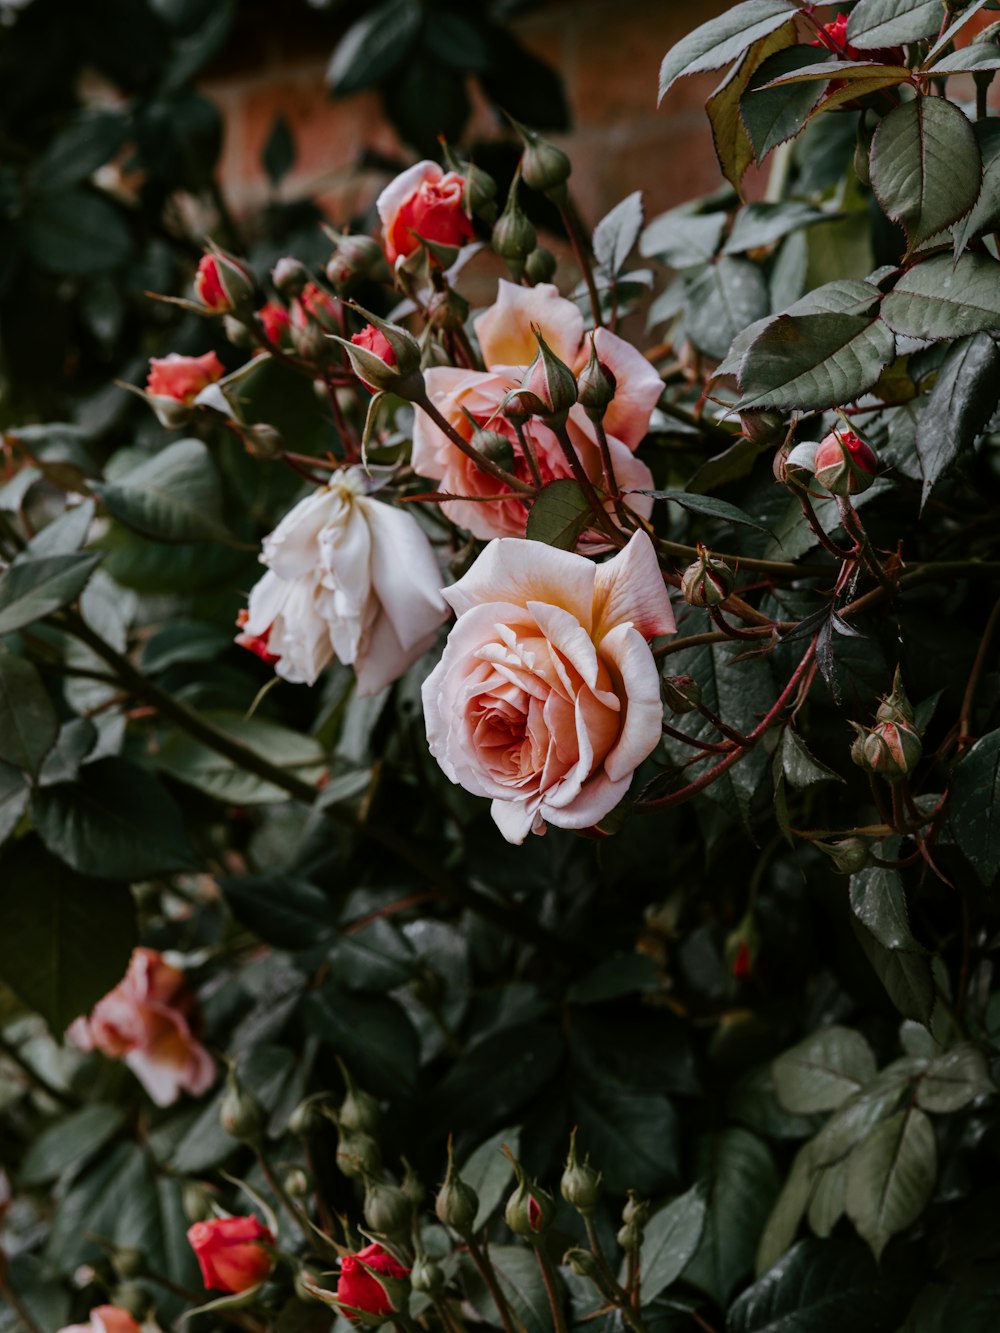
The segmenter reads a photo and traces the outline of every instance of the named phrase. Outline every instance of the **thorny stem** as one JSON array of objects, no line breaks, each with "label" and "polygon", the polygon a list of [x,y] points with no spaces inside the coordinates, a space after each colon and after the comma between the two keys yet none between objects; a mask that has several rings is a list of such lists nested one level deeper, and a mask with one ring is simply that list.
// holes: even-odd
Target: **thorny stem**
[{"label": "thorny stem", "polygon": [[[757,641],[763,637],[760,632],[762,626],[752,630],[742,630],[730,624],[725,618],[719,606],[714,606],[708,609],[710,617],[724,635],[729,639]],[[765,628],[769,631],[773,628],[769,625]]]},{"label": "thorny stem", "polygon": [[542,1244],[534,1246],[537,1260],[545,1288],[553,1319],[554,1333],[567,1333],[565,1313],[558,1285],[558,1278],[551,1260]]},{"label": "thorny stem", "polygon": [[533,443],[528,438],[524,430],[523,423],[519,420],[515,420],[513,424],[523,454],[527,462],[536,486],[541,489],[543,483]]},{"label": "thorny stem", "polygon": [[425,391],[423,396],[414,399],[414,406],[424,411],[453,444],[481,470],[522,496],[534,494],[534,489],[501,467],[483,454],[466,440],[462,436],[433,403]]},{"label": "thorny stem", "polygon": [[560,215],[564,225],[577,263],[580,269],[587,287],[593,319],[595,327],[601,327],[603,323],[599,298],[597,290],[587,242],[584,237],[571,207],[567,203],[559,206]]},{"label": "thorny stem", "polygon": [[969,743],[970,735],[971,714],[975,696],[984,668],[988,651],[1000,618],[1000,597],[994,605],[981,639],[960,708],[957,745],[960,750]]},{"label": "thorny stem", "polygon": [[874,550],[858,514],[854,507],[846,497],[837,497],[843,527],[849,536],[857,542],[860,554],[867,569],[877,580],[887,596],[893,598],[896,593],[896,587],[886,573]]},{"label": "thorny stem", "polygon": [[500,1288],[494,1269],[473,1237],[469,1235],[466,1239],[468,1251],[488,1288],[504,1329],[505,1333],[517,1333],[509,1306]]},{"label": "thorny stem", "polygon": [[260,1146],[255,1146],[255,1155],[260,1168],[271,1189],[280,1203],[295,1222],[308,1244],[313,1245],[317,1237],[316,1230],[304,1210],[289,1196]]},{"label": "thorny stem", "polygon": [[621,1312],[624,1320],[632,1329],[634,1333],[646,1333],[645,1323],[637,1310],[633,1307],[625,1290],[617,1281],[608,1263],[595,1225],[591,1217],[585,1215],[584,1220],[588,1242],[597,1266],[597,1274],[595,1280],[605,1296],[614,1303]]},{"label": "thorny stem", "polygon": [[809,498],[804,492],[796,488],[795,493],[808,525],[822,547],[839,561],[849,560],[853,558],[852,552],[843,550],[832,540],[821,525]]},{"label": "thorny stem", "polygon": [[662,732],[683,743],[700,750],[712,753],[728,753],[732,748],[731,744],[716,743],[704,741],[667,724],[662,723]]}]

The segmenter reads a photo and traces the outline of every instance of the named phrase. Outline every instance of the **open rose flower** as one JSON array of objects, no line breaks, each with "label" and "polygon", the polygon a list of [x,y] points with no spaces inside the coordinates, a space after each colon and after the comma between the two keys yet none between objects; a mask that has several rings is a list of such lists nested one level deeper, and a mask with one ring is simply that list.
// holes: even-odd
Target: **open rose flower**
[{"label": "open rose flower", "polygon": [[441,594],[441,574],[430,542],[413,515],[368,495],[366,475],[360,467],[334,473],[329,484],[297,504],[263,543],[262,561],[269,570],[251,591],[239,643],[274,659],[277,674],[292,682],[312,684],[334,657],[355,668],[359,695],[375,694],[402,674],[432,645],[449,610]]},{"label": "open rose flower", "polygon": [[450,246],[460,246],[474,237],[474,228],[463,207],[464,178],[456,172],[445,173],[437,163],[428,160],[416,164],[393,180],[377,198],[376,207],[383,224],[386,258],[391,265],[400,257],[413,253],[419,246],[418,236],[432,242]]},{"label": "open rose flower", "polygon": [[99,1050],[109,1057],[124,1060],[157,1105],[166,1106],[176,1101],[184,1090],[197,1097],[213,1084],[216,1073],[214,1060],[193,1035],[192,1024],[196,1014],[196,1001],[182,971],[166,962],[161,954],[149,948],[136,948],[124,979],[97,1004],[89,1016],[76,1019],[67,1035],[81,1050]]},{"label": "open rose flower", "polygon": [[[429,397],[456,430],[469,440],[476,425],[501,433],[510,440],[514,458],[512,472],[522,480],[532,482],[532,473],[514,428],[501,410],[506,394],[521,383],[538,350],[536,327],[554,354],[578,374],[590,358],[590,340],[584,338],[583,318],[579,308],[547,283],[529,289],[500,280],[497,302],[474,321],[487,371],[432,367],[423,373]],[[442,491],[461,496],[497,496],[497,501],[457,500],[442,503],[443,512],[456,524],[481,539],[524,535],[528,513],[518,498],[494,478],[479,470],[425,414],[416,412],[412,458],[417,473],[440,482]],[[645,435],[662,386],[658,373],[630,343],[601,328],[593,338],[597,357],[615,376],[616,392],[603,420],[617,483],[624,490],[652,489],[650,469],[632,453]],[[534,417],[523,426],[543,483],[573,475],[555,433]],[[588,477],[603,488],[601,457],[595,427],[579,403],[570,410],[566,430]],[[653,502],[647,495],[628,495],[625,502],[640,516],[649,517]]]},{"label": "open rose flower", "polygon": [[650,538],[640,531],[616,557],[599,566],[584,557],[526,540],[508,539],[491,542],[467,574],[443,594],[458,614],[441,661],[422,686],[424,713],[430,750],[448,777],[473,794],[492,799],[492,816],[508,842],[521,843],[529,832],[543,833],[546,823],[578,830],[598,823],[625,795],[637,766],[651,754],[661,736],[662,712],[658,668],[646,640],[675,630],[672,609]]},{"label": "open rose flower", "polygon": [[187,1237],[198,1261],[205,1289],[236,1293],[246,1291],[264,1281],[273,1269],[275,1260],[265,1246],[276,1244],[272,1232],[253,1215],[211,1219],[195,1223],[188,1230]]},{"label": "open rose flower", "polygon": [[[367,1269],[391,1278],[401,1279],[407,1277],[410,1272],[379,1244],[373,1242],[354,1255],[347,1255],[342,1259],[340,1275],[337,1287],[337,1299],[342,1304],[376,1317],[389,1315],[394,1309],[386,1291],[376,1276]],[[351,1318],[350,1311],[344,1311]]]},{"label": "open rose flower", "polygon": [[139,1333],[139,1326],[129,1311],[113,1305],[100,1305],[91,1311],[88,1324],[65,1326],[58,1333]]},{"label": "open rose flower", "polygon": [[152,397],[167,398],[189,406],[193,404],[199,393],[209,385],[218,381],[225,372],[224,367],[213,350],[201,356],[195,357],[172,353],[164,358],[152,358],[146,386],[147,392]]}]

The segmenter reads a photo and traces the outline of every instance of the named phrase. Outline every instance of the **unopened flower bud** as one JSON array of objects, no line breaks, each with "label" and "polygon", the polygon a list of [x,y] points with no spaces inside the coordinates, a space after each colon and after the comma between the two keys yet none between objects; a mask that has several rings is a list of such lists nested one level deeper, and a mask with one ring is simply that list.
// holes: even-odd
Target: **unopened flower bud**
[{"label": "unopened flower bud", "polygon": [[310,1174],[307,1170],[301,1167],[293,1167],[286,1172],[283,1183],[285,1191],[293,1198],[305,1198],[311,1193],[314,1187],[314,1183]]},{"label": "unopened flower bud", "polygon": [[467,1237],[473,1229],[479,1206],[477,1193],[460,1177],[455,1166],[452,1143],[449,1139],[448,1150],[448,1165],[445,1179],[436,1196],[435,1211],[439,1221],[456,1232],[461,1237]]},{"label": "unopened flower bud", "polygon": [[202,304],[215,313],[244,311],[251,306],[254,286],[252,277],[248,270],[233,257],[221,251],[217,250],[203,256],[199,264],[194,284],[196,293]]},{"label": "unopened flower bud", "polygon": [[816,450],[813,466],[814,478],[833,494],[843,497],[865,491],[871,486],[876,476],[878,461],[874,451],[852,431],[833,431],[820,442]]},{"label": "unopened flower bud", "polygon": [[111,1256],[112,1266],[117,1276],[121,1279],[128,1279],[138,1276],[144,1269],[144,1257],[142,1251],[131,1247],[122,1247],[114,1250]]},{"label": "unopened flower bud", "polygon": [[365,1221],[370,1230],[381,1235],[390,1235],[402,1231],[408,1227],[412,1211],[411,1203],[404,1191],[398,1187],[384,1182],[368,1181],[363,1208]]},{"label": "unopened flower bud", "polygon": [[464,208],[469,215],[480,217],[487,222],[492,222],[496,215],[496,203],[497,183],[487,172],[471,163],[466,163],[461,170],[464,178],[463,201]]},{"label": "unopened flower bud", "polygon": [[775,443],[783,439],[786,431],[784,419],[780,413],[769,409],[748,409],[740,412],[740,420],[743,436],[755,444],[762,446]]},{"label": "unopened flower bud", "polygon": [[644,1229],[649,1216],[649,1203],[639,1198],[634,1191],[629,1190],[627,1200],[622,1211],[622,1217],[623,1223],[639,1226],[640,1230]]},{"label": "unopened flower bud", "polygon": [[[323,1299],[317,1295],[317,1289],[322,1289],[322,1284],[318,1274],[303,1267],[296,1270],[293,1282],[295,1294],[300,1301],[307,1302]],[[334,1294],[331,1290],[330,1294],[331,1298]]]},{"label": "unopened flower bud", "polygon": [[320,324],[311,321],[294,321],[290,326],[289,332],[292,344],[297,355],[304,360],[322,365],[330,356],[330,344]]},{"label": "unopened flower bud", "polygon": [[923,751],[920,736],[913,728],[902,722],[879,722],[867,736],[864,743],[864,755],[866,766],[871,772],[893,781],[903,778],[913,771],[921,760]]},{"label": "unopened flower bud", "polygon": [[253,456],[260,459],[273,459],[281,456],[283,449],[283,438],[277,429],[266,423],[259,423],[240,432],[247,451]]},{"label": "unopened flower bud", "polygon": [[752,976],[760,944],[759,932],[752,912],[748,911],[739,924],[727,937],[724,944],[723,954],[733,978],[738,981],[747,980]]},{"label": "unopened flower bud", "polygon": [[784,445],[776,451],[773,466],[773,471],[776,480],[782,484],[806,487],[813,481],[813,469],[818,443],[811,441],[803,441],[790,448]]},{"label": "unopened flower bud", "polygon": [[681,591],[683,597],[692,606],[706,608],[718,606],[730,596],[735,587],[736,576],[728,564],[709,555],[705,548],[700,547],[698,560],[687,567],[682,576]]},{"label": "unopened flower bud", "polygon": [[513,468],[515,460],[513,445],[510,439],[499,432],[488,429],[482,429],[475,432],[472,437],[470,443],[481,453],[499,466],[510,472]]},{"label": "unopened flower bud", "polygon": [[373,1096],[357,1086],[343,1062],[338,1061],[346,1086],[346,1093],[337,1114],[338,1126],[343,1130],[371,1135],[377,1134],[380,1125],[381,1113],[378,1100]]},{"label": "unopened flower bud", "polygon": [[890,694],[882,699],[876,713],[876,721],[881,722],[901,722],[909,726],[913,726],[914,718],[914,712],[902,683],[900,669],[897,665]]},{"label": "unopened flower bud", "polygon": [[571,1136],[569,1152],[560,1183],[562,1198],[584,1216],[592,1215],[603,1193],[601,1173],[590,1166],[589,1157],[580,1163],[576,1150],[576,1129]]},{"label": "unopened flower bud", "polygon": [[410,333],[401,327],[383,320],[351,302],[351,308],[368,321],[368,327],[348,341],[338,337],[334,337],[346,350],[356,374],[373,392],[387,391],[412,401],[424,396],[425,390],[421,367],[422,353],[419,343]]},{"label": "unopened flower bud", "polygon": [[525,145],[521,161],[521,175],[529,188],[550,195],[557,204],[565,200],[565,184],[571,173],[571,163],[566,153],[531,130],[515,122],[515,127],[521,136]]},{"label": "unopened flower bud", "polygon": [[428,1295],[433,1296],[440,1292],[445,1284],[446,1279],[444,1271],[439,1263],[425,1255],[420,1255],[415,1259],[410,1276],[411,1285],[414,1290]]},{"label": "unopened flower bud", "polygon": [[524,267],[524,273],[531,283],[535,284],[551,282],[556,272],[557,262],[555,255],[549,250],[542,246],[537,246],[527,257]]},{"label": "unopened flower bud", "polygon": [[492,237],[492,245],[495,252],[506,261],[516,279],[521,278],[527,258],[536,247],[537,239],[535,227],[520,207],[517,197],[519,177],[515,175],[504,210],[494,227]]},{"label": "unopened flower bud", "polygon": [[593,1278],[599,1273],[599,1267],[594,1255],[589,1251],[580,1247],[575,1247],[566,1251],[563,1257],[563,1265],[568,1266],[577,1276]]},{"label": "unopened flower bud", "polygon": [[321,1108],[320,1102],[317,1097],[313,1096],[305,1099],[294,1108],[288,1120],[288,1129],[294,1136],[305,1138],[317,1132],[326,1118]]},{"label": "unopened flower bud", "polygon": [[182,1207],[185,1217],[192,1223],[206,1220],[214,1215],[212,1207],[212,1193],[198,1182],[189,1181],[184,1184],[181,1197]]},{"label": "unopened flower bud", "polygon": [[448,331],[454,331],[463,328],[470,309],[468,301],[452,288],[435,293],[427,307],[428,320],[434,327]]},{"label": "unopened flower bud", "polygon": [[377,1142],[368,1133],[344,1131],[340,1135],[336,1155],[336,1162],[339,1170],[347,1177],[353,1179],[363,1179],[367,1176],[376,1174],[381,1168],[381,1155]]},{"label": "unopened flower bud", "polygon": [[667,705],[673,712],[682,714],[697,710],[701,702],[701,691],[697,681],[688,675],[664,677],[662,683],[662,694]]},{"label": "unopened flower bud", "polygon": [[619,1245],[624,1250],[636,1249],[642,1243],[642,1230],[633,1223],[624,1223],[615,1236]]},{"label": "unopened flower bud", "polygon": [[595,339],[591,337],[589,359],[577,382],[578,400],[590,419],[596,421],[602,419],[614,398],[617,386],[616,377],[609,367],[600,361],[596,353]]},{"label": "unopened flower bud", "polygon": [[253,344],[253,337],[250,329],[244,321],[231,315],[225,315],[223,319],[223,327],[227,340],[234,346],[241,349],[250,348]]},{"label": "unopened flower bud", "polygon": [[341,294],[348,294],[366,281],[388,281],[390,275],[382,247],[372,238],[364,235],[346,234],[339,237],[326,267],[326,275],[332,286]]},{"label": "unopened flower bud", "polygon": [[232,1072],[228,1080],[228,1085],[220,1105],[219,1116],[220,1123],[224,1131],[233,1138],[252,1143],[258,1141],[261,1135],[264,1121],[264,1112],[258,1100],[238,1083]]},{"label": "unopened flower bud", "polygon": [[812,845],[830,857],[837,872],[849,875],[854,874],[864,869],[870,864],[871,855],[868,843],[860,837],[850,837],[830,843],[816,841]]},{"label": "unopened flower bud", "polygon": [[572,371],[551,350],[537,328],[535,334],[538,344],[538,352],[522,379],[520,387],[508,396],[508,401],[512,400],[548,425],[562,425],[577,400],[577,383]]},{"label": "unopened flower bud", "polygon": [[404,1168],[404,1176],[402,1184],[402,1188],[413,1209],[419,1208],[422,1204],[426,1195],[426,1191],[422,1182],[408,1161],[402,1157]]},{"label": "unopened flower bud", "polygon": [[289,300],[298,297],[311,280],[311,276],[305,265],[296,258],[287,256],[280,259],[270,273],[275,290]]},{"label": "unopened flower bud", "polygon": [[504,1218],[509,1228],[517,1235],[532,1242],[538,1239],[551,1223],[555,1212],[555,1204],[551,1195],[535,1183],[530,1183],[519,1163],[511,1156],[518,1186],[509,1198],[505,1207]]}]

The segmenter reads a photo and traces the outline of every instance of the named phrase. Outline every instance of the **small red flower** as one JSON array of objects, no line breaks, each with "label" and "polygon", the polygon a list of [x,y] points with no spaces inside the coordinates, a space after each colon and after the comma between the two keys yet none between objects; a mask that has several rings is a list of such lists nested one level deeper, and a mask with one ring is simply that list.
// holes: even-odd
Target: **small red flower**
[{"label": "small red flower", "polygon": [[[352,1307],[373,1316],[384,1316],[392,1313],[393,1307],[385,1290],[376,1277],[365,1269],[365,1265],[377,1273],[394,1278],[406,1278],[410,1270],[404,1267],[390,1254],[377,1243],[372,1243],[354,1255],[348,1255],[343,1258],[337,1289],[337,1299],[342,1305]],[[349,1318],[356,1317],[345,1311]]]},{"label": "small red flower", "polygon": [[369,351],[380,358],[386,365],[391,367],[397,365],[397,360],[391,345],[385,336],[372,325],[366,325],[364,329],[352,336],[352,343]]},{"label": "small red flower", "polygon": [[280,345],[284,332],[290,327],[290,318],[287,310],[282,306],[274,302],[269,301],[256,312],[268,339],[272,344]]},{"label": "small red flower", "polygon": [[194,283],[196,293],[200,301],[212,311],[221,312],[231,308],[231,303],[223,287],[216,258],[210,254],[205,254],[199,263]]},{"label": "small red flower", "polygon": [[156,397],[167,397],[188,405],[192,403],[200,392],[210,384],[217,382],[224,375],[224,367],[213,350],[201,356],[193,357],[172,353],[164,358],[152,358],[146,387],[149,394]]},{"label": "small red flower", "polygon": [[194,1223],[186,1234],[197,1258],[205,1289],[239,1293],[257,1285],[269,1275],[274,1265],[274,1259],[264,1246],[276,1243],[273,1234],[253,1215],[238,1217],[229,1217]]}]

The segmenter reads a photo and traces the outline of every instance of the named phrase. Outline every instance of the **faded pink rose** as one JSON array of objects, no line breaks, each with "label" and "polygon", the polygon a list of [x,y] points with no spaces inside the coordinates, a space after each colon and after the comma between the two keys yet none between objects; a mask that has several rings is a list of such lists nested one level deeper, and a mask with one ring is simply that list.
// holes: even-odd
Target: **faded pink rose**
[{"label": "faded pink rose", "polygon": [[87,1324],[66,1326],[58,1333],[139,1333],[139,1326],[129,1311],[113,1305],[101,1305],[92,1310]]},{"label": "faded pink rose", "polygon": [[386,258],[391,265],[400,257],[413,253],[419,246],[418,236],[435,243],[459,247],[474,237],[474,227],[463,207],[465,178],[456,172],[445,173],[437,163],[427,160],[416,164],[394,179],[378,197],[376,207],[383,224]]},{"label": "faded pink rose", "polygon": [[196,1001],[182,971],[166,962],[161,953],[149,948],[136,948],[124,979],[95,1006],[89,1017],[77,1018],[66,1035],[82,1050],[99,1050],[109,1057],[125,1061],[157,1105],[164,1106],[174,1103],[184,1090],[196,1096],[206,1092],[217,1076],[214,1060],[195,1037],[191,1028],[197,1012]]},{"label": "faded pink rose", "polygon": [[[497,302],[474,321],[486,372],[434,366],[423,373],[429,397],[457,431],[469,439],[474,431],[466,412],[480,425],[509,437],[514,454],[513,473],[529,483],[533,477],[514,430],[500,410],[506,393],[520,384],[537,351],[536,326],[555,355],[579,374],[589,360],[590,348],[580,310],[550,283],[527,288],[500,280]],[[416,472],[440,482],[442,491],[461,496],[498,496],[496,503],[459,499],[442,503],[443,512],[455,523],[480,539],[524,535],[528,511],[512,492],[475,466],[424,413],[416,412],[412,459]],[[601,328],[594,337],[597,356],[616,378],[616,393],[604,419],[617,484],[624,490],[652,489],[650,469],[632,454],[645,435],[663,384],[655,370],[629,342]],[[523,428],[534,451],[543,483],[573,475],[554,432],[534,417]],[[571,408],[566,429],[589,478],[603,487],[601,459],[595,429],[582,406]],[[653,502],[648,496],[629,495],[625,502],[640,516],[649,517]]]},{"label": "faded pink rose", "polygon": [[626,794],[636,767],[651,754],[661,736],[662,714],[658,669],[647,640],[675,629],[671,604],[650,538],[638,531],[625,549],[603,564],[532,541],[508,539],[491,542],[467,574],[443,593],[458,615],[441,660],[422,688],[429,749],[449,778],[475,795],[492,798],[492,816],[508,842],[521,843],[529,832],[543,833],[546,823],[573,829],[590,827],[607,815]]},{"label": "faded pink rose", "polygon": [[146,387],[147,393],[152,396],[172,399],[190,406],[203,389],[219,380],[225,372],[224,367],[213,350],[201,356],[195,357],[172,353],[164,358],[151,358]]}]

